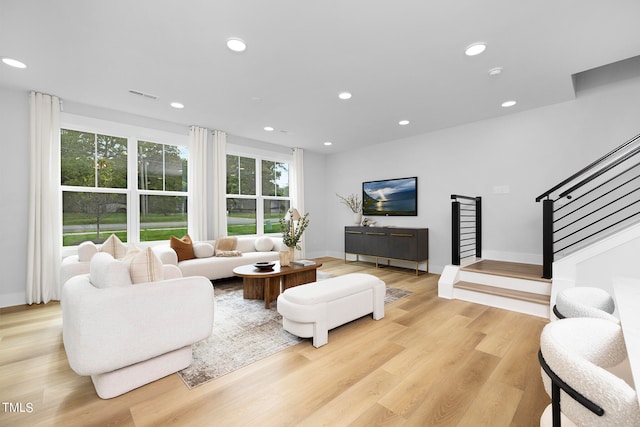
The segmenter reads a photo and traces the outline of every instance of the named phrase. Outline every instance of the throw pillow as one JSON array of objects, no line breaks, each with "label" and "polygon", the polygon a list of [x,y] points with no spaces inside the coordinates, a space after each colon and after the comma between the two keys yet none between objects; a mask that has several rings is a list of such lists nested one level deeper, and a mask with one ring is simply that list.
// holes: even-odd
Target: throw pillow
[{"label": "throw pillow", "polygon": [[134,244],[130,244],[127,251],[126,255],[122,258],[119,260],[122,262],[126,265],[129,270],[131,265],[132,261],[136,255],[140,253],[142,251]]},{"label": "throw pillow", "polygon": [[91,260],[94,255],[98,252],[97,246],[91,241],[86,241],[81,243],[78,247],[78,262],[87,262]]},{"label": "throw pillow", "polygon": [[264,237],[260,237],[255,240],[255,247],[256,251],[261,252],[267,252],[272,250],[274,246],[274,244],[270,237],[262,236]]},{"label": "throw pillow", "polygon": [[203,258],[212,257],[214,254],[214,247],[210,243],[202,242],[200,243],[194,243],[193,246],[193,250],[196,258]]},{"label": "throw pillow", "polygon": [[237,245],[237,237],[224,237],[226,238],[221,238],[217,240],[216,239],[215,249],[216,255],[218,251],[233,251],[236,249]]},{"label": "throw pillow", "polygon": [[113,234],[101,245],[100,252],[104,252],[110,254],[114,259],[119,259],[125,256],[127,252],[127,248],[118,237],[114,234]]},{"label": "throw pillow", "polygon": [[194,253],[193,242],[188,234],[179,240],[176,236],[171,236],[170,241],[170,247],[176,252],[179,262],[185,260],[193,259],[196,257]]},{"label": "throw pillow", "polygon": [[242,252],[234,250],[228,251],[222,251],[216,250],[215,255],[217,257],[233,257],[242,256]]},{"label": "throw pillow", "polygon": [[90,282],[97,288],[105,288],[117,286],[127,286],[132,284],[128,269],[126,264],[113,258],[109,253],[96,253],[92,258],[90,264]]},{"label": "throw pillow", "polygon": [[133,284],[144,283],[163,280],[163,269],[161,261],[155,254],[151,248],[149,247],[135,255],[131,261],[130,270],[131,281]]}]

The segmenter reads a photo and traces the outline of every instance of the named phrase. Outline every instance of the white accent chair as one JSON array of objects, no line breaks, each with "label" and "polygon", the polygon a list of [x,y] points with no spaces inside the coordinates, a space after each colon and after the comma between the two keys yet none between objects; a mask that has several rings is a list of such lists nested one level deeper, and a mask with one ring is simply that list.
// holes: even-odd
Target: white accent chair
[{"label": "white accent chair", "polygon": [[213,288],[209,280],[203,277],[183,277],[178,268],[172,265],[163,265],[164,280],[146,283],[130,284],[128,270],[123,268],[116,260],[102,260],[97,255],[92,263],[104,262],[101,266],[92,269],[92,273],[71,277],[63,286],[61,302],[63,318],[63,342],[70,366],[79,375],[90,376],[99,397],[106,399],[114,397],[183,369],[190,365],[192,358],[191,345],[210,336],[212,330],[214,310]]},{"label": "white accent chair", "polygon": [[626,357],[626,350],[620,324],[603,319],[591,318],[566,318],[547,324],[541,333],[539,358],[542,368],[541,372],[545,389],[552,399],[552,404],[546,409],[541,418],[540,425],[567,426],[573,425],[594,426],[640,426],[640,409],[636,391],[623,380],[610,372],[606,368],[617,364]]},{"label": "white accent chair", "polygon": [[583,317],[600,318],[610,320],[619,323],[619,319],[612,315],[615,310],[615,304],[610,294],[602,289],[594,287],[582,287],[581,286],[566,289],[558,293],[556,299],[556,303],[553,309],[555,315],[560,319],[564,318]]},{"label": "white accent chair", "polygon": [[[615,302],[609,293],[601,288],[591,287],[575,287],[566,289],[560,292],[556,299],[556,304],[553,309],[555,315],[558,319],[586,317],[604,319],[619,324],[620,320],[613,314],[615,310]],[[629,384],[633,384],[633,380],[629,360],[627,356],[620,363],[614,366],[607,367],[606,369],[615,375],[623,379]]]},{"label": "white accent chair", "polygon": [[386,292],[386,286],[384,282],[373,275],[354,273],[294,287],[285,290],[277,299],[277,309],[283,318],[283,328],[294,335],[304,338],[313,337],[313,346],[317,348],[328,343],[328,331],[338,326],[372,313],[374,321],[384,318],[384,300]]}]

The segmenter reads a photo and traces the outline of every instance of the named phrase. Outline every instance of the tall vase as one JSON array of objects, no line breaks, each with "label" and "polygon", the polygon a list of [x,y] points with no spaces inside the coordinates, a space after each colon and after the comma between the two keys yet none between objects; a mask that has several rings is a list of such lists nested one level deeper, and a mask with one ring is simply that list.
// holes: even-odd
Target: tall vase
[{"label": "tall vase", "polygon": [[295,259],[295,247],[289,247],[289,258],[291,264]]},{"label": "tall vase", "polygon": [[360,225],[362,221],[362,213],[358,212],[356,213],[354,213],[353,216],[355,225]]}]

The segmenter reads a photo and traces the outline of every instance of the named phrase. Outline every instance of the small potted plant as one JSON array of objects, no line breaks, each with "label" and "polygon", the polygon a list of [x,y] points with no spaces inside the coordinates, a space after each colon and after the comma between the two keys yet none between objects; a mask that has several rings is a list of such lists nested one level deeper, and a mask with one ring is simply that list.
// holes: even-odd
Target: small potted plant
[{"label": "small potted plant", "polygon": [[291,208],[287,213],[287,215],[279,220],[281,227],[283,238],[283,243],[289,248],[291,261],[293,261],[293,256],[295,249],[302,250],[299,243],[304,232],[309,224],[308,213],[303,216],[301,216],[297,209]]},{"label": "small potted plant", "polygon": [[337,193],[336,195],[344,205],[346,205],[353,213],[354,218],[354,222],[356,225],[360,225],[362,220],[362,202],[358,196],[354,194],[352,194],[346,197],[341,196]]}]

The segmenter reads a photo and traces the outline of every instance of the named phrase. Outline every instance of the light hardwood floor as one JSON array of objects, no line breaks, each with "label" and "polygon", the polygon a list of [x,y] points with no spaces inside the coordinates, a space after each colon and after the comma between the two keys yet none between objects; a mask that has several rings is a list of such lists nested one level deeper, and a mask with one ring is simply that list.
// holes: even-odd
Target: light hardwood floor
[{"label": "light hardwood floor", "polygon": [[437,298],[437,274],[414,275],[412,270],[385,268],[376,269],[367,263],[347,263],[334,259],[322,259],[322,270],[338,275],[354,272],[367,272],[378,276],[390,286],[411,290],[413,294],[386,306],[385,318],[376,322],[369,316],[332,330],[329,335],[329,344],[316,350],[308,340],[289,349],[191,390],[175,374],[113,399],[101,400],[95,393],[90,379],[76,375],[68,366],[62,342],[60,305],[56,303],[33,307],[0,310],[0,399],[4,402],[32,404],[33,412],[10,412],[0,407],[0,425],[58,425],[63,426],[108,425],[154,426],[169,425],[220,426],[378,426],[538,426],[540,413],[550,401],[542,387],[537,354],[541,329],[547,323],[544,319],[456,300]]}]

